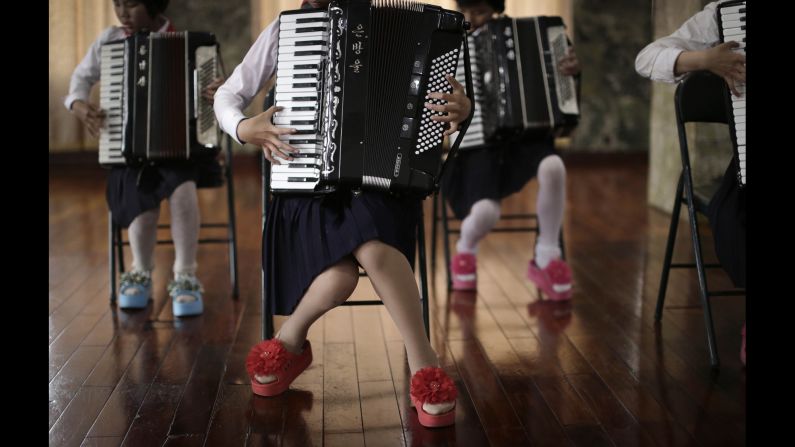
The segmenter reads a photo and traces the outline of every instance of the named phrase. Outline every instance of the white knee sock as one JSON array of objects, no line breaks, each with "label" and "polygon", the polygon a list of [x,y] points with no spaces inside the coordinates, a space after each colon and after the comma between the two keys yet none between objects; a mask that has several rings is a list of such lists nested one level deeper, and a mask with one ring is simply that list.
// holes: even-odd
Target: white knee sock
[{"label": "white knee sock", "polygon": [[491,199],[481,199],[472,205],[469,215],[462,221],[460,238],[457,243],[457,249],[458,253],[475,253],[479,242],[496,224],[500,216],[500,205],[498,201]]},{"label": "white knee sock", "polygon": [[556,155],[552,155],[543,159],[539,166],[538,173],[539,186],[537,204],[537,211],[539,227],[539,233],[535,249],[535,262],[541,268],[545,268],[551,260],[560,258],[562,253],[559,241],[565,202],[565,193],[566,173],[564,165],[560,157]]}]

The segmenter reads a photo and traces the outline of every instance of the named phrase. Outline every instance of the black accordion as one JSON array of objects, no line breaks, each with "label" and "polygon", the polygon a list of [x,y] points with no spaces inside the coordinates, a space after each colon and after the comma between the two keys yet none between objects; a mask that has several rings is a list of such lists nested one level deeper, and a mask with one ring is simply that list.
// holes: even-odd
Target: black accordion
[{"label": "black accordion", "polygon": [[101,46],[100,106],[105,112],[105,123],[100,133],[99,150],[99,161],[102,166],[151,164],[215,158],[220,149],[220,132],[211,103],[201,96],[201,92],[219,73],[217,43],[214,34],[202,32],[178,32],[146,33],[142,32]]},{"label": "black accordion", "polygon": [[516,18],[503,17],[493,20],[471,34],[468,40],[472,62],[475,103],[474,117],[469,131],[461,145],[461,150],[478,148],[499,141],[505,141],[530,135],[545,135],[566,136],[575,128],[579,120],[579,107],[575,82],[572,76],[564,76],[559,73],[558,61],[567,54],[568,46],[564,23],[560,17],[547,16]]},{"label": "black accordion", "polygon": [[[727,106],[730,111],[729,116],[730,131],[735,157],[737,176],[740,187],[744,187],[746,183],[746,85],[737,85],[740,96],[734,96],[728,88],[726,89]],[[720,42],[736,41],[740,44],[734,51],[744,55],[746,51],[746,1],[729,1],[718,4],[717,9],[717,19],[719,26]]]},{"label": "black accordion", "polygon": [[425,108],[424,102],[440,104],[444,101],[426,99],[426,94],[433,91],[450,93],[451,89],[444,75],[454,74],[466,28],[462,14],[430,5],[400,0],[349,0],[331,2],[327,10],[309,9],[282,12],[280,24],[275,94],[275,105],[284,108],[274,114],[274,126],[298,129],[296,133],[279,137],[298,150],[292,161],[281,160],[270,168],[270,187],[275,194],[324,194],[343,188],[354,190],[364,189],[427,195],[437,187],[442,168],[442,146],[445,123],[432,121],[431,116],[438,113]]}]

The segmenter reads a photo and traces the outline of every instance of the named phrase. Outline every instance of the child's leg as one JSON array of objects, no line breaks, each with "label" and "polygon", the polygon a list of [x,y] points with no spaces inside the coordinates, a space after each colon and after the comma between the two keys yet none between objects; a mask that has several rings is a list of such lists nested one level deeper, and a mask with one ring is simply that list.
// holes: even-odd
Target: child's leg
[{"label": "child's leg", "polygon": [[[419,370],[425,367],[439,367],[439,360],[427,337],[423,323],[419,292],[416,286],[414,274],[405,256],[396,249],[380,241],[371,240],[358,247],[353,253],[370,278],[374,288],[386,307],[402,336],[405,343],[410,370],[413,375]],[[423,404],[425,411],[432,414],[440,414],[448,411],[454,406],[454,402],[446,402],[439,404]]]},{"label": "child's leg", "polygon": [[[284,322],[275,338],[279,339],[287,350],[296,354],[300,353],[310,327],[314,322],[327,312],[345,302],[353,292],[358,282],[358,268],[352,258],[346,257],[324,271],[314,279],[291,316]],[[265,384],[276,380],[276,375],[254,376],[258,382]]]},{"label": "child's leg", "polygon": [[461,235],[457,245],[457,253],[475,253],[479,242],[496,224],[500,216],[500,205],[498,201],[491,199],[481,199],[472,205],[469,215],[463,221],[461,227]]},{"label": "child's leg", "polygon": [[288,351],[298,353],[306,338],[310,326],[325,313],[345,302],[353,292],[356,287],[359,278],[358,268],[352,258],[346,257],[325,270],[314,279],[291,316],[285,321],[276,337],[281,340]]},{"label": "child's leg", "polygon": [[539,234],[535,249],[535,263],[542,269],[546,267],[551,260],[560,258],[562,253],[559,243],[559,237],[562,223],[565,201],[565,193],[566,173],[564,165],[560,157],[556,155],[551,155],[544,158],[539,166],[538,173],[539,186],[537,202],[537,211],[539,226]]},{"label": "child's leg", "polygon": [[[153,254],[156,243],[157,229],[157,222],[159,218],[159,207],[142,213],[133,220],[128,229],[128,234],[132,255],[132,271],[152,272],[153,267]],[[126,293],[134,295],[140,292],[132,288]]]},{"label": "child's leg", "polygon": [[197,266],[196,259],[200,221],[196,184],[192,181],[186,181],[177,187],[169,198],[171,217],[171,231],[176,254],[173,270],[175,277],[180,275],[189,276],[195,275]]}]

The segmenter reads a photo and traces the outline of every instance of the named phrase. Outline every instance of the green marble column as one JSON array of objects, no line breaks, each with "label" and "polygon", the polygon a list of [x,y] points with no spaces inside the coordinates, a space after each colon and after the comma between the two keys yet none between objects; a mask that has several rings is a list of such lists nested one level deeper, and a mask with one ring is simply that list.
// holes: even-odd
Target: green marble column
[{"label": "green marble column", "polygon": [[635,55],[651,40],[651,0],[573,0],[574,42],[583,71],[581,96],[581,120],[573,139],[571,150],[593,152],[614,152],[645,151],[648,146],[650,84],[635,74],[634,67]]}]

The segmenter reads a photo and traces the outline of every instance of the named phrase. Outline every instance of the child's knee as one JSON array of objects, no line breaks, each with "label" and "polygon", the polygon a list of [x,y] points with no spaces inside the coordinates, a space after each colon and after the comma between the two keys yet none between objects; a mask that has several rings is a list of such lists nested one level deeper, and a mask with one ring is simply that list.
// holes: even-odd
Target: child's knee
[{"label": "child's knee", "polygon": [[566,171],[565,166],[561,158],[557,155],[550,155],[543,159],[539,166],[539,172],[538,174],[540,182],[560,182],[565,180]]}]

